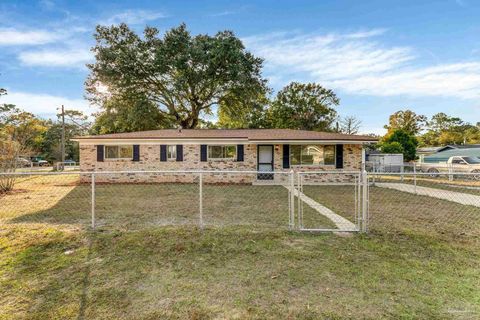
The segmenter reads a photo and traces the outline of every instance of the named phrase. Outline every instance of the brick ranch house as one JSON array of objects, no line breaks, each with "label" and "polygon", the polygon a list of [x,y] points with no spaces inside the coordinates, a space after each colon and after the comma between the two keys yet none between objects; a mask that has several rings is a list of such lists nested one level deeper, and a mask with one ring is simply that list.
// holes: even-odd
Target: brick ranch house
[{"label": "brick ranch house", "polygon": [[[77,137],[73,140],[79,142],[81,172],[132,171],[230,170],[240,171],[287,172],[291,170],[312,171],[357,171],[361,169],[363,144],[375,142],[375,138],[368,136],[284,129],[165,129],[159,130],[86,136]],[[274,179],[275,174],[234,174],[226,180],[233,182],[249,183],[264,179]],[[138,175],[128,175],[112,176],[99,174],[97,179],[102,179],[107,182],[142,182],[141,178],[152,182],[152,176],[142,178]],[[191,175],[184,174],[164,179],[187,183]],[[155,178],[161,182],[160,175]],[[221,181],[225,181],[224,175]]]}]

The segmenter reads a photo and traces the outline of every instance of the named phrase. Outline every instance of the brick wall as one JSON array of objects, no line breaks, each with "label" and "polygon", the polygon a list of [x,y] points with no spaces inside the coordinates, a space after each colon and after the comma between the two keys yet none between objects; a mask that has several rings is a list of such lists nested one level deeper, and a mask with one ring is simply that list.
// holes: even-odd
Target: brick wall
[{"label": "brick wall", "polygon": [[[165,162],[160,162],[160,145],[140,145],[140,161],[135,162],[131,160],[110,160],[106,159],[102,162],[97,162],[96,146],[82,143],[80,147],[80,168],[81,172],[124,171],[147,171],[164,170],[168,171],[195,170],[220,170],[257,171],[257,145],[247,144],[244,148],[244,162],[233,160],[209,160],[205,162],[200,162],[200,145],[183,145],[183,161],[169,160]],[[100,182],[130,182],[134,183],[147,182],[192,182],[197,178],[190,174],[183,174],[146,174],[98,175],[96,179]],[[344,145],[344,171],[355,171],[360,170],[361,166],[362,145]],[[236,183],[250,183],[257,179],[254,174],[211,174],[204,177],[205,183],[217,182],[221,176],[221,181]],[[291,169],[283,169],[283,145],[274,145],[274,168],[275,172],[290,171]],[[329,166],[292,166],[293,171],[321,171],[336,170],[334,165]],[[84,181],[89,179],[84,176]]]}]

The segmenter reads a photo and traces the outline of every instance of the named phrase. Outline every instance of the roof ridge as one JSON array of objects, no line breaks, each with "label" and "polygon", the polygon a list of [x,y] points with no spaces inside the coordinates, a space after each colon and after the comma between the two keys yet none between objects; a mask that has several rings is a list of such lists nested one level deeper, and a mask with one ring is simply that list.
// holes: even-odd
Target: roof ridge
[{"label": "roof ridge", "polygon": [[206,139],[210,140],[217,139],[238,139],[254,141],[354,141],[378,141],[375,138],[364,135],[352,135],[334,132],[327,132],[291,129],[261,128],[254,129],[242,128],[230,128],[206,129],[198,128],[196,129],[185,129],[181,130],[175,129],[160,129],[130,132],[94,135],[79,137],[75,137],[75,139],[83,140],[88,139],[188,139]]}]

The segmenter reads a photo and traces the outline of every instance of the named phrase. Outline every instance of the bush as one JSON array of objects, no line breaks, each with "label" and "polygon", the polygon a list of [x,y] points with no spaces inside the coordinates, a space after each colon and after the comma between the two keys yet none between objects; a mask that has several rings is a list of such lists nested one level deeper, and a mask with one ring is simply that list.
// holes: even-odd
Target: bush
[{"label": "bush", "polygon": [[380,146],[380,149],[382,153],[395,154],[404,153],[404,150],[402,146],[399,142],[393,141],[395,142],[385,143]]},{"label": "bush", "polygon": [[4,193],[13,190],[15,182],[15,176],[1,174],[6,173],[15,172],[17,165],[17,160],[20,151],[20,147],[17,142],[10,140],[0,140],[0,193]]},{"label": "bush", "polygon": [[[416,156],[416,150],[418,143],[418,141],[415,136],[412,135],[401,129],[397,129],[390,133],[385,136],[381,145],[382,152],[391,153],[403,153],[405,161],[410,161],[415,160]],[[396,152],[390,152],[384,151],[385,149],[390,150],[396,150]]]}]

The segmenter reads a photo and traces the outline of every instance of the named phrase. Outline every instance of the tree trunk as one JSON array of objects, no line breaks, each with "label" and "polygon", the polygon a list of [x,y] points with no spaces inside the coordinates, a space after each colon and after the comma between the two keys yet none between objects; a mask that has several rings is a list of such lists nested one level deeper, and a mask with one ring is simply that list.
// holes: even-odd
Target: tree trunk
[{"label": "tree trunk", "polygon": [[196,113],[191,115],[187,118],[183,120],[180,121],[181,127],[184,129],[193,129],[197,128],[199,121],[199,115],[197,111]]}]

